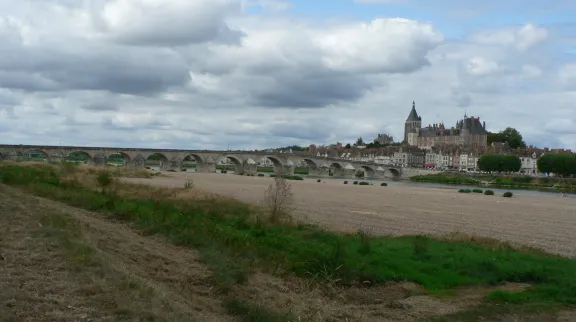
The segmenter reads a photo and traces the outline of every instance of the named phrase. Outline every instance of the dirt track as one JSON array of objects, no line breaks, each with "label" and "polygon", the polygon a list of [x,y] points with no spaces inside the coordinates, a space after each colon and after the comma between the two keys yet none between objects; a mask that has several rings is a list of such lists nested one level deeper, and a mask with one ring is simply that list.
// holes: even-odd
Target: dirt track
[{"label": "dirt track", "polygon": [[[312,179],[301,181],[291,181],[299,214],[330,229],[350,232],[362,229],[378,234],[400,235],[421,233],[440,235],[453,232],[458,232],[499,239],[541,248],[547,251],[572,257],[576,256],[576,198],[569,198],[543,195],[525,194],[517,194],[511,199],[498,196],[487,196],[479,194],[459,194],[455,190],[395,185],[389,187],[344,185],[341,181],[329,180],[319,183]],[[272,182],[270,178],[214,174],[190,173],[169,173],[169,177],[158,177],[151,179],[126,179],[130,182],[149,184],[168,187],[182,187],[187,178],[193,179],[197,188],[229,196],[251,203],[261,203],[267,186]]]}]

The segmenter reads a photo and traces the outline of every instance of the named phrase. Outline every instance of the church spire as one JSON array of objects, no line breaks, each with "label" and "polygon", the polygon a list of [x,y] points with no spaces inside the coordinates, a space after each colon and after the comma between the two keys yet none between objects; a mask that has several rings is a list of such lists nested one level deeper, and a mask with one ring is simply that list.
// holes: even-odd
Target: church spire
[{"label": "church spire", "polygon": [[415,107],[415,103],[413,100],[413,103],[412,108],[408,117],[406,121],[408,122],[411,121],[420,121],[421,119],[416,111]]}]

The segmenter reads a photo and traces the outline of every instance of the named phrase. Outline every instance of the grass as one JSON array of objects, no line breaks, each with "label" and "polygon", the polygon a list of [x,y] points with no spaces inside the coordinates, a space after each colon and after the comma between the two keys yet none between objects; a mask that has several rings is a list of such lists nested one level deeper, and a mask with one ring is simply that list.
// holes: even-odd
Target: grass
[{"label": "grass", "polygon": [[[305,167],[296,167],[294,170],[294,174],[297,175],[308,175],[309,173],[309,168]],[[257,170],[258,172],[269,173],[273,173],[276,171],[274,167],[258,167]]]},{"label": "grass", "polygon": [[272,322],[282,322],[297,321],[294,317],[287,313],[286,314],[282,314],[271,312],[261,306],[245,302],[241,300],[235,299],[228,299],[225,303],[228,313],[233,316],[242,317],[244,321]]},{"label": "grass", "polygon": [[440,174],[435,174],[414,176],[410,178],[410,181],[418,182],[437,183],[448,184],[471,185],[477,185],[481,182],[468,176],[456,173],[452,174],[453,173],[438,173]]},{"label": "grass", "polygon": [[38,195],[61,201],[70,205],[105,214],[116,219],[137,224],[145,233],[163,235],[176,244],[195,247],[202,251],[206,262],[222,276],[216,277],[224,289],[235,283],[242,283],[253,266],[280,274],[291,274],[313,280],[333,283],[341,286],[382,284],[392,281],[409,281],[417,283],[430,290],[445,290],[468,285],[495,285],[505,282],[527,283],[533,285],[520,296],[502,293],[498,299],[505,302],[522,303],[556,303],[576,305],[576,261],[533,250],[520,250],[503,243],[487,243],[480,239],[472,240],[452,241],[421,236],[399,237],[373,237],[356,234],[343,234],[328,232],[313,226],[302,224],[274,224],[262,219],[262,214],[252,206],[231,199],[169,200],[164,199],[154,200],[133,196],[104,195],[95,190],[62,180],[55,168],[47,166],[31,167],[15,165],[5,165],[0,168],[0,182],[25,188]]}]

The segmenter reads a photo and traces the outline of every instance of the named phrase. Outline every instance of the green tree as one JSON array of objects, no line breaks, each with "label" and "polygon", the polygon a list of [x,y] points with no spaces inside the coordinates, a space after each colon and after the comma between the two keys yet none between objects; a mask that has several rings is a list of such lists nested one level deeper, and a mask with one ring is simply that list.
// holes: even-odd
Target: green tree
[{"label": "green tree", "polygon": [[355,145],[358,146],[362,146],[364,145],[364,141],[363,141],[362,137],[359,137],[356,141]]},{"label": "green tree", "polygon": [[350,149],[351,148],[351,144],[349,143],[345,145],[346,150],[347,149]]},{"label": "green tree", "polygon": [[540,157],[537,161],[537,166],[539,171],[545,173],[553,173],[560,176],[565,176],[576,175],[576,154],[563,153],[561,154],[546,154]]},{"label": "green tree", "polygon": [[525,148],[526,144],[523,139],[522,135],[515,129],[508,126],[505,130],[498,133],[493,133],[489,132],[487,136],[487,144],[491,144],[494,142],[507,142],[510,147],[514,149],[521,148]]},{"label": "green tree", "polygon": [[518,172],[521,167],[521,161],[519,157],[514,155],[490,154],[486,154],[479,158],[478,162],[478,166],[482,171],[495,172]]}]

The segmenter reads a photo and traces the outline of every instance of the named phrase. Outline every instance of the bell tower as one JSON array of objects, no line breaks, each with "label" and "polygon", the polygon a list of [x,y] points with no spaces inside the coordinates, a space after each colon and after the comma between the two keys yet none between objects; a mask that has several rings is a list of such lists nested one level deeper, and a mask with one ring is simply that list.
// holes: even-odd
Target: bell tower
[{"label": "bell tower", "polygon": [[415,107],[415,103],[413,100],[413,103],[412,108],[408,117],[405,123],[404,142],[408,143],[408,133],[418,133],[418,132],[421,128],[421,118],[416,111]]}]

